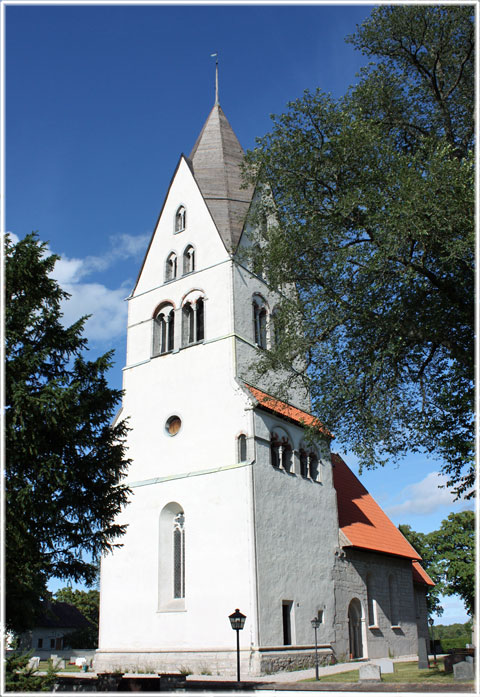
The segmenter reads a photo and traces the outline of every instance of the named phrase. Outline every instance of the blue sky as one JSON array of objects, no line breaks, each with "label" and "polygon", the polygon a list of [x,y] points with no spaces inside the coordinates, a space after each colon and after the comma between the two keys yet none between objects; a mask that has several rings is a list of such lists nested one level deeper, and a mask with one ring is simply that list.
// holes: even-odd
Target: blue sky
[{"label": "blue sky", "polygon": [[[116,348],[116,366],[110,373],[111,384],[119,388],[125,353],[126,297],[132,288],[170,180],[181,152],[188,155],[214,101],[214,60],[209,54],[218,51],[220,64],[220,103],[245,150],[270,129],[270,114],[283,112],[288,102],[317,87],[338,97],[356,80],[356,72],[367,61],[343,40],[369,15],[372,5],[209,6],[165,5],[6,6],[6,229],[20,238],[34,229],[63,260],[57,264],[57,278],[72,297],[64,309],[67,322],[91,313],[86,327],[92,354]],[[361,480],[396,524],[407,523],[423,533],[435,529],[450,512],[464,509],[468,505],[454,502],[446,489],[439,489],[438,463],[420,455],[411,456],[399,465],[363,473]],[[448,598],[441,622],[466,621],[462,602]],[[354,458],[346,459],[356,472]]]}]

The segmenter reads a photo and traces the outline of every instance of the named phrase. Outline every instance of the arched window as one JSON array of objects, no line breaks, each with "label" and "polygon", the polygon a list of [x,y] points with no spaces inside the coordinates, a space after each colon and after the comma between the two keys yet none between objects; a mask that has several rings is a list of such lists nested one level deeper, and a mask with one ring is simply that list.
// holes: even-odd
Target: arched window
[{"label": "arched window", "polygon": [[393,575],[390,575],[388,579],[389,604],[390,614],[390,621],[392,627],[397,627],[398,624],[397,598],[396,593],[395,580]]},{"label": "arched window", "polygon": [[238,462],[245,462],[247,459],[247,439],[245,434],[241,434],[237,439],[238,449],[237,458],[238,456]]},{"label": "arched window", "polygon": [[174,337],[175,331],[174,329],[175,315],[173,307],[169,306],[164,306],[154,318],[153,345],[152,356],[161,355],[173,351],[174,347]]},{"label": "arched window", "polygon": [[182,345],[187,346],[204,340],[204,300],[201,296],[195,301],[187,301],[182,308]]},{"label": "arched window", "polygon": [[272,313],[273,331],[273,338],[275,346],[279,346],[281,342],[282,338],[283,330],[281,323],[280,312],[275,308]]},{"label": "arched window", "polygon": [[195,270],[195,251],[193,245],[188,245],[184,251],[183,256],[183,274],[185,275],[191,273]]},{"label": "arched window", "polygon": [[310,476],[313,481],[319,481],[319,463],[317,455],[313,452],[310,452],[308,456],[309,466],[309,472]]},{"label": "arched window", "polygon": [[368,572],[366,579],[367,600],[368,616],[368,623],[369,627],[377,627],[377,614],[376,601],[373,594],[373,587],[372,574]]},{"label": "arched window", "polygon": [[196,341],[198,342],[203,341],[204,337],[204,301],[202,297],[199,297],[196,303]]},{"label": "arched window", "polygon": [[182,309],[182,342],[184,347],[195,342],[194,323],[195,317],[193,308],[190,302],[187,302]]},{"label": "arched window", "polygon": [[259,295],[253,297],[253,312],[254,334],[254,340],[256,345],[260,348],[267,349],[267,310],[265,302]]},{"label": "arched window", "polygon": [[168,610],[183,609],[185,604],[185,515],[181,506],[175,502],[170,502],[161,510],[159,524],[159,610]]},{"label": "arched window", "polygon": [[185,229],[186,225],[186,209],[182,204],[177,210],[175,217],[175,233],[181,232]]},{"label": "arched window", "polygon": [[300,456],[300,473],[302,477],[308,477],[308,456],[305,450],[301,449],[299,454]]},{"label": "arched window", "polygon": [[173,251],[167,258],[165,266],[165,282],[167,282],[175,279],[177,275],[177,256]]},{"label": "arched window", "polygon": [[291,472],[293,461],[293,450],[287,434],[281,428],[275,428],[271,435],[270,445],[271,449],[271,463],[274,467],[283,469],[287,472]]},{"label": "arched window", "polygon": [[175,599],[185,597],[185,522],[184,513],[182,512],[176,515],[173,522],[173,555],[174,559],[173,580],[174,591],[173,595]]}]

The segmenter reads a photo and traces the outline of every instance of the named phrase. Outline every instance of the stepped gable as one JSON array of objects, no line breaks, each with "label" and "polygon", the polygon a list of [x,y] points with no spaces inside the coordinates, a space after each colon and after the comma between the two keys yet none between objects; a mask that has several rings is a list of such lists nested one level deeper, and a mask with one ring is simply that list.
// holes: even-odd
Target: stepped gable
[{"label": "stepped gable", "polygon": [[315,417],[310,414],[277,399],[258,389],[246,383],[244,383],[247,388],[257,401],[259,406],[267,410],[277,414],[294,422],[302,426],[311,427],[317,430],[327,437],[333,437],[327,428]]},{"label": "stepped gable", "polygon": [[219,233],[229,253],[233,254],[238,244],[253,195],[254,187],[242,188],[241,166],[244,156],[244,152],[223,111],[217,102],[212,109],[193,148],[189,158],[192,171]]},{"label": "stepped gable", "polygon": [[337,494],[339,525],[340,529],[353,547],[409,558],[413,560],[422,559],[388,517],[338,454],[332,453],[333,481]]}]

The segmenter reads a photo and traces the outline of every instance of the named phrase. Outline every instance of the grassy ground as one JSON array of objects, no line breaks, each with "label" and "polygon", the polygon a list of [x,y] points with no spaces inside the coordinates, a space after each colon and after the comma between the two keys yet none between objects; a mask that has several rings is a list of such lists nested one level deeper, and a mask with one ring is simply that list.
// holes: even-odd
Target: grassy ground
[{"label": "grassy ground", "polygon": [[[78,673],[82,672],[82,671],[81,667],[74,665],[70,665],[67,663],[65,668],[59,669],[58,673],[59,672],[78,672]],[[48,661],[46,660],[44,661],[40,661],[38,670],[41,671],[47,671],[48,667]]]},{"label": "grassy ground", "polygon": [[[394,663],[394,674],[383,674],[381,678],[382,682],[389,683],[454,683],[453,673],[445,673],[443,663],[439,662],[437,666],[433,666],[429,669],[419,671],[417,662]],[[344,673],[340,673],[321,677],[319,682],[357,682],[359,679],[359,670],[353,670]],[[310,678],[308,682],[313,681]]]}]

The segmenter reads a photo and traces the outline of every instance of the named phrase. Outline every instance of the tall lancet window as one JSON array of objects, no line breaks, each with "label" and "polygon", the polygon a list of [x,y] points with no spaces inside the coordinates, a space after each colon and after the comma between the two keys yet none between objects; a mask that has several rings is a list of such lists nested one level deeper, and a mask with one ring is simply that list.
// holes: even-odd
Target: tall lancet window
[{"label": "tall lancet window", "polygon": [[175,216],[175,233],[181,232],[185,229],[186,225],[186,211],[185,207],[181,205],[177,210]]},{"label": "tall lancet window", "polygon": [[183,274],[185,275],[191,273],[195,270],[195,251],[193,246],[189,244],[184,251],[183,256]]},{"label": "tall lancet window", "polygon": [[267,349],[267,310],[265,304],[265,302],[261,296],[255,296],[253,300],[253,311],[254,333],[254,341],[259,348]]},{"label": "tall lancet window", "polygon": [[174,333],[175,335],[174,324],[175,320],[173,308],[168,306],[161,309],[154,319],[153,344],[152,356],[161,355],[173,351],[174,347]]},{"label": "tall lancet window", "polygon": [[200,297],[196,303],[196,341],[203,341],[204,337],[204,300]]},{"label": "tall lancet window", "polygon": [[173,578],[174,592],[173,594],[175,599],[185,597],[185,519],[183,513],[178,513],[175,517],[173,523]]},{"label": "tall lancet window", "polygon": [[165,266],[165,282],[167,282],[175,279],[177,275],[177,256],[173,251],[167,258]]}]

